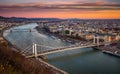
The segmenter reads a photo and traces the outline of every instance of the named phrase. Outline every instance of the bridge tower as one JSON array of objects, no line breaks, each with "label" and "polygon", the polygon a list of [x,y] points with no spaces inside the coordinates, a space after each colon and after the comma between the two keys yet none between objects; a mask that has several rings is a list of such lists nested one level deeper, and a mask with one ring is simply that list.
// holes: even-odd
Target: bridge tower
[{"label": "bridge tower", "polygon": [[33,53],[35,57],[36,59],[37,57],[37,44],[33,43]]},{"label": "bridge tower", "polygon": [[99,39],[101,39],[97,36],[94,36],[93,40],[93,44],[95,44],[99,45]]}]

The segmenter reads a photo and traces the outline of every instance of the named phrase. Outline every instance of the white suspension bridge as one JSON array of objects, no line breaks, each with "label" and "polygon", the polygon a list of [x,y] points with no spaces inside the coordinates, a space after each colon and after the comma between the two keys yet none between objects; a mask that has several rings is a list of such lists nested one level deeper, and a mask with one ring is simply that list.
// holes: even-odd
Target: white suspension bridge
[{"label": "white suspension bridge", "polygon": [[[25,51],[21,52],[25,54],[28,54],[28,55],[26,55],[27,58],[31,58],[34,57],[37,58],[38,56],[42,56],[43,55],[53,54],[53,53],[64,52],[64,51],[68,51],[68,50],[75,50],[75,49],[79,49],[79,48],[87,48],[88,47],[100,46],[100,45],[103,45],[106,44],[107,42],[102,42],[100,43],[100,41],[99,40],[100,38],[99,37],[94,37],[93,42],[88,42],[84,44],[77,44],[77,45],[66,46],[66,47],[58,47],[58,48],[55,48],[50,46],[46,46],[46,45],[39,45],[39,44],[33,43],[34,44],[28,47],[27,49],[25,49]],[[46,49],[46,48],[51,48],[49,50],[40,51],[40,52],[38,51],[38,47],[40,47],[40,50],[41,50],[42,47],[44,47]],[[29,52],[30,49],[32,51],[31,53]],[[27,51],[26,51],[27,50]]]}]

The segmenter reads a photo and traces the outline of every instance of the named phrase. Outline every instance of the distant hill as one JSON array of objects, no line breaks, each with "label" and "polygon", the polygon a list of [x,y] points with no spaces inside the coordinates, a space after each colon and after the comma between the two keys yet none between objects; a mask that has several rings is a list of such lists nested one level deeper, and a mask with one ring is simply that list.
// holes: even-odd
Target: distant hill
[{"label": "distant hill", "polygon": [[41,20],[54,21],[58,21],[62,19],[56,18],[31,18],[19,17],[6,17],[0,16],[0,20],[1,20],[5,19],[3,20],[7,19],[17,21],[30,20],[38,21]]},{"label": "distant hill", "polygon": [[120,19],[86,19],[72,18],[65,19],[53,18],[32,18],[18,17],[6,17],[0,16],[0,21],[3,20],[7,20],[5,19],[9,20],[18,21],[23,21],[27,20],[31,21],[29,20],[34,21],[32,20],[37,21],[41,21],[39,20],[43,21],[41,20],[46,21],[60,21],[64,20],[73,21],[78,21],[82,20],[89,21],[87,20],[92,21],[99,21],[106,20],[104,21],[115,20],[120,21]]},{"label": "distant hill", "polygon": [[5,19],[5,17],[1,16],[0,15],[0,19]]}]

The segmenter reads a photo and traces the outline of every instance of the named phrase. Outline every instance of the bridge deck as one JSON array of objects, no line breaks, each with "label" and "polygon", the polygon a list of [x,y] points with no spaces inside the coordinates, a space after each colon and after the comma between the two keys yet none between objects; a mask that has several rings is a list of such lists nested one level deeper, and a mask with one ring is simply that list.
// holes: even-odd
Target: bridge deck
[{"label": "bridge deck", "polygon": [[[69,50],[77,49],[81,48],[85,48],[89,47],[98,46],[96,44],[92,44],[87,46],[81,46],[83,45],[78,46],[68,47],[55,49],[44,51],[36,55],[38,56],[50,54],[54,53],[61,52]],[[27,56],[27,58],[35,57],[35,55],[30,55],[32,56]]]}]

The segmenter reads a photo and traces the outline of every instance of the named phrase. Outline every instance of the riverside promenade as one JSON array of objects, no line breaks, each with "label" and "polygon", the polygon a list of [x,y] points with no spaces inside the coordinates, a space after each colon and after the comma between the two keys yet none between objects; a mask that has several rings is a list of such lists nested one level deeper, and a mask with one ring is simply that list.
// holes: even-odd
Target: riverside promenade
[{"label": "riverside promenade", "polygon": [[120,49],[118,49],[114,47],[104,47],[102,48],[104,53],[106,53],[116,56],[120,57]]}]

